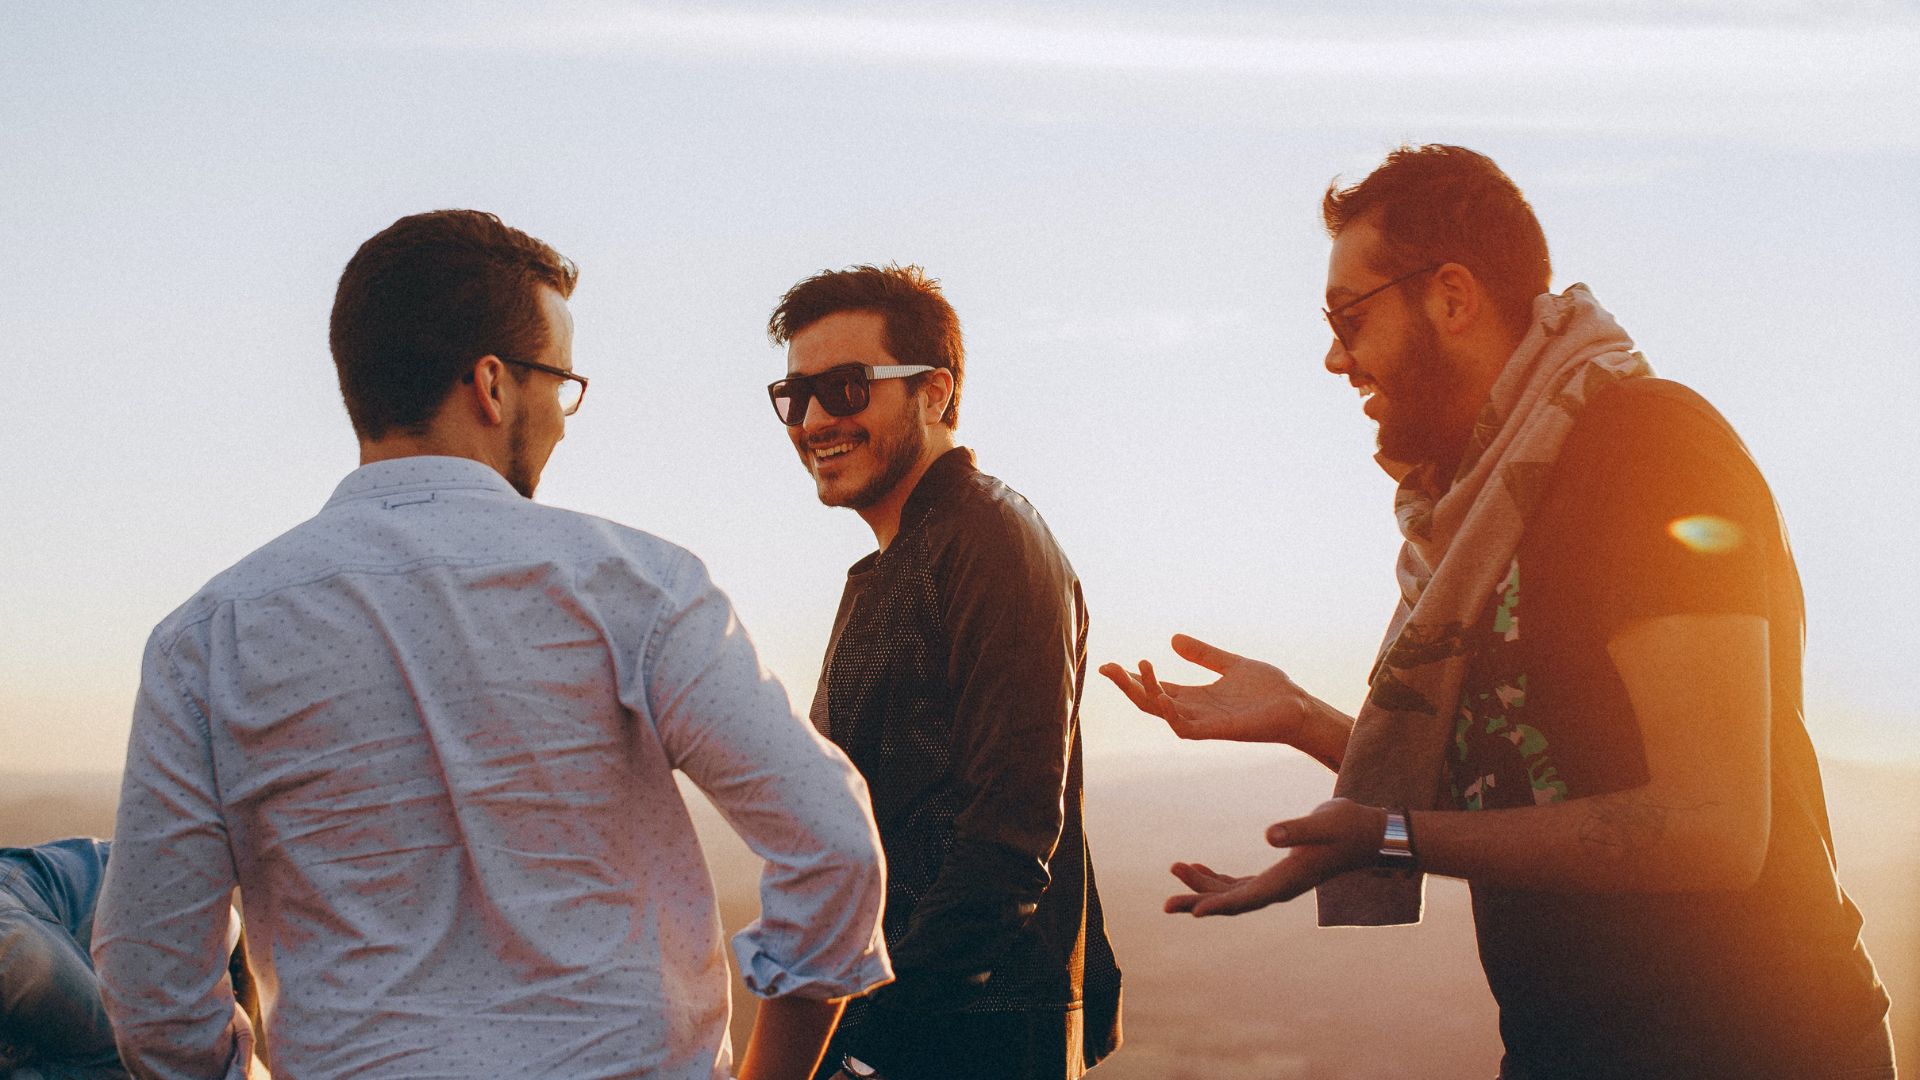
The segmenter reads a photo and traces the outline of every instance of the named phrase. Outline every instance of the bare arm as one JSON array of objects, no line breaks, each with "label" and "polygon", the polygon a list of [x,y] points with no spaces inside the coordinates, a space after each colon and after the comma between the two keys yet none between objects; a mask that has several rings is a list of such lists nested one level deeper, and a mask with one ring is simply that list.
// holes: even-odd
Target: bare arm
[{"label": "bare arm", "polygon": [[1579,891],[1667,891],[1744,888],[1757,877],[1765,856],[1770,823],[1768,623],[1754,615],[1670,615],[1636,622],[1607,645],[1639,720],[1650,780],[1639,788],[1542,807],[1475,813],[1433,812],[1413,816],[1422,867],[1431,872],[1510,887]]},{"label": "bare arm", "polygon": [[[1770,826],[1768,623],[1756,615],[1683,615],[1658,616],[1627,627],[1608,646],[1639,722],[1650,780],[1639,788],[1552,805],[1497,811],[1434,811],[1412,814],[1413,830],[1423,870],[1508,887],[1570,892],[1661,892],[1747,888],[1764,864]],[[1197,864],[1177,864],[1173,872],[1193,892],[1168,899],[1167,911],[1230,915],[1294,898],[1337,874],[1371,865],[1381,840],[1386,811],[1335,798],[1304,817],[1269,828],[1269,843],[1290,849],[1286,858],[1258,876],[1236,878]]]},{"label": "bare arm", "polygon": [[1174,635],[1171,644],[1178,655],[1221,676],[1210,685],[1184,685],[1160,681],[1149,661],[1141,660],[1136,674],[1110,662],[1098,669],[1141,710],[1164,719],[1173,732],[1183,739],[1281,743],[1295,747],[1336,772],[1343,759],[1354,719],[1304,691],[1279,668],[1238,655],[1186,635]]},{"label": "bare arm", "polygon": [[845,999],[817,1000],[788,995],[760,1001],[738,1080],[808,1080],[818,1066],[845,1004]]}]

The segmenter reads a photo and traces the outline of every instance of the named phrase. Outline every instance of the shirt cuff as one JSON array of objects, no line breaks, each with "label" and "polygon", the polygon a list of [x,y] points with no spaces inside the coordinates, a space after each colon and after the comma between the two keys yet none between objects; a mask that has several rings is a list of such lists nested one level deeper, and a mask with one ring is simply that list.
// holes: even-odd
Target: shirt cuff
[{"label": "shirt cuff", "polygon": [[750,992],[761,998],[792,996],[820,1000],[855,996],[892,981],[894,974],[883,950],[866,949],[850,965],[831,971],[823,971],[804,964],[784,964],[764,949],[754,933],[758,926],[757,922],[733,938],[733,946],[742,981]]}]

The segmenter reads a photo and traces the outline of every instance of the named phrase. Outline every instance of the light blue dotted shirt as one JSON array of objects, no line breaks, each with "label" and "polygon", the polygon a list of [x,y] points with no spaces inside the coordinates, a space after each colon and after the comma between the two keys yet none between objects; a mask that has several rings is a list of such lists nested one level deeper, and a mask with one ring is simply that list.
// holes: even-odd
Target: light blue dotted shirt
[{"label": "light blue dotted shirt", "polygon": [[690,553],[645,533],[523,499],[489,466],[456,457],[412,457],[367,465],[350,474],[318,515],[240,561],[157,627],[146,649],[107,881],[97,917],[94,956],[123,1057],[138,1076],[242,1076],[252,1038],[224,979],[228,893],[238,884],[267,1011],[271,1067],[280,1078],[533,1076],[711,1078],[727,1075],[727,976],[713,887],[672,772],[688,775],[766,863],[760,919],[733,939],[744,981],[756,994],[827,998],[859,993],[891,978],[879,928],[884,872],[863,780],[842,755],[793,713],[783,687],[763,669],[729,602]]}]

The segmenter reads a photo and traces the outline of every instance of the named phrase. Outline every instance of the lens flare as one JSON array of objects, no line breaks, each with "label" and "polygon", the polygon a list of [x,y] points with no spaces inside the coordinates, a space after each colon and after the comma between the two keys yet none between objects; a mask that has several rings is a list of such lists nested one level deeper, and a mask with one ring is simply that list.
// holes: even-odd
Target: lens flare
[{"label": "lens flare", "polygon": [[1668,525],[1668,533],[1690,550],[1698,554],[1720,554],[1734,550],[1744,542],[1744,532],[1736,522],[1713,515],[1694,515],[1677,519]]}]

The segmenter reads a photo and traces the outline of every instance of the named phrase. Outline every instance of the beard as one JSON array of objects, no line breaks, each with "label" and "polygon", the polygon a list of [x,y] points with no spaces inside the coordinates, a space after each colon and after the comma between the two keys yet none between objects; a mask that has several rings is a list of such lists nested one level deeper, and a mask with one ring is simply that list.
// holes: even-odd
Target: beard
[{"label": "beard", "polygon": [[1381,417],[1377,434],[1377,447],[1387,459],[1411,465],[1432,464],[1444,465],[1458,461],[1471,428],[1472,416],[1479,402],[1462,402],[1470,389],[1467,372],[1443,353],[1437,328],[1425,318],[1414,319],[1417,329],[1394,368],[1397,374],[1393,383],[1381,386],[1388,406]]},{"label": "beard", "polygon": [[528,463],[526,414],[520,413],[510,425],[508,436],[508,458],[504,475],[511,486],[526,499],[533,499],[538,480]]},{"label": "beard", "polygon": [[918,395],[908,395],[893,424],[888,426],[872,425],[867,426],[867,448],[877,460],[877,465],[866,481],[851,491],[836,493],[822,488],[820,496],[823,505],[863,510],[878,503],[893,491],[913,469],[924,453],[927,437],[925,427],[918,419]]}]

